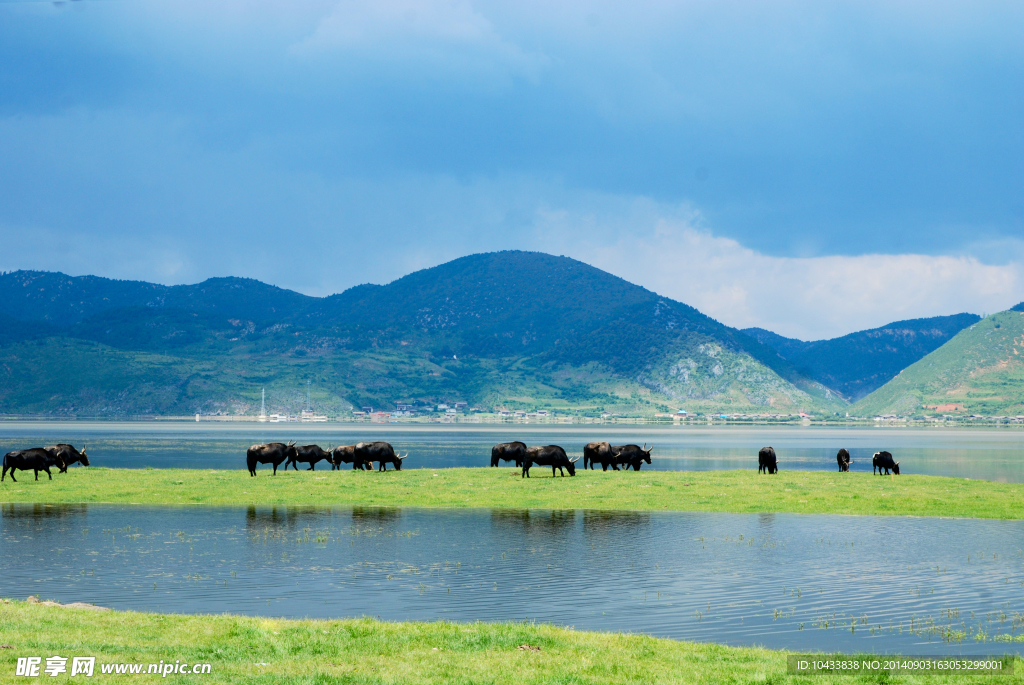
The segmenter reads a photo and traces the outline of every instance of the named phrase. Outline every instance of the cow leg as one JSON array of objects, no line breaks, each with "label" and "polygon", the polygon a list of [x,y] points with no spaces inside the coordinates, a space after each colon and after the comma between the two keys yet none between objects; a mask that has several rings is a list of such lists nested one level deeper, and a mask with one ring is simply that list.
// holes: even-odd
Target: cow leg
[{"label": "cow leg", "polygon": [[14,467],[10,467],[10,473],[12,480],[12,482],[17,482],[15,478],[15,469]]},{"label": "cow leg", "polygon": [[49,467],[47,467],[44,469],[48,475],[50,481],[51,479],[52,481],[52,474]]},{"label": "cow leg", "polygon": [[35,480],[38,481],[38,477],[39,469],[34,469],[35,475]]}]

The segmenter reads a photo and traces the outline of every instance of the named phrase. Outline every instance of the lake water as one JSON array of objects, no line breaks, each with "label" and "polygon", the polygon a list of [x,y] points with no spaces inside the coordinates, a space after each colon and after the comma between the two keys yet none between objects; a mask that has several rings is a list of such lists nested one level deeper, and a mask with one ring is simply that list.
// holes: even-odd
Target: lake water
[{"label": "lake water", "polygon": [[877,427],[785,426],[545,425],[517,425],[314,424],[198,423],[0,422],[0,452],[63,441],[87,446],[93,465],[134,468],[153,467],[244,469],[246,447],[254,443],[294,440],[301,444],[337,445],[379,439],[390,441],[401,453],[410,452],[406,468],[429,468],[488,465],[491,445],[516,439],[532,444],[561,444],[571,456],[581,456],[583,445],[593,440],[654,445],[652,469],[675,470],[753,469],[760,446],[773,445],[783,470],[836,470],[835,453],[843,446],[852,453],[852,471],[871,472],[871,454],[882,449],[892,452],[904,472],[1024,483],[1024,430],[1015,427],[978,429]]},{"label": "lake water", "polygon": [[257,508],[157,508],[98,505],[54,506],[8,504],[0,507],[0,595],[21,598],[33,594],[62,601],[85,601],[119,609],[306,617],[378,616],[385,620],[535,621],[595,630],[630,631],[680,639],[803,650],[863,650],[920,654],[1023,652],[1024,642],[1003,642],[1024,633],[1024,522],[809,515],[476,510]]}]

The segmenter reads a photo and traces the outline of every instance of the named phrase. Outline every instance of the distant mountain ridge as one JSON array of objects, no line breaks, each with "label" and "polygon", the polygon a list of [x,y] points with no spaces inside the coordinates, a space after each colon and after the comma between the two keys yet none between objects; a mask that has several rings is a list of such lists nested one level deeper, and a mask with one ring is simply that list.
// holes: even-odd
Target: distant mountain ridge
[{"label": "distant mountain ridge", "polygon": [[[489,406],[563,404],[600,411],[617,408],[643,413],[679,406],[718,411],[829,411],[843,405],[827,388],[809,379],[766,345],[687,306],[577,261],[539,253],[505,252],[470,256],[408,275],[384,286],[361,285],[325,299],[310,297],[247,279],[222,278],[184,287],[35,272],[0,274],[0,311],[16,318],[42,320],[53,332],[32,346],[13,342],[2,350],[8,374],[0,388],[0,411],[129,412],[136,401],[137,411],[187,413],[218,405],[250,406],[258,384],[298,386],[300,377],[315,377],[330,406],[356,405],[392,406],[399,400],[435,401],[456,396]],[[91,388],[80,382],[71,401],[53,377],[23,372],[31,366],[60,369],[65,386],[74,385],[75,372],[54,355],[73,355],[86,359],[107,355],[107,361],[90,370]]]},{"label": "distant mountain ridge", "polygon": [[852,401],[860,400],[892,379],[904,369],[943,345],[961,331],[981,320],[978,315],[966,313],[955,315],[899,321],[878,328],[856,332],[835,339],[807,342],[786,338],[762,329],[746,329],[742,331],[771,347],[806,375],[839,392]]},{"label": "distant mountain ridge", "polygon": [[967,327],[942,346],[900,372],[896,377],[852,407],[850,412],[859,415],[951,415],[1014,416],[1024,414],[1024,309],[1019,305],[1010,310],[991,315]]},{"label": "distant mountain ridge", "polygon": [[116,280],[93,276],[72,277],[61,273],[30,271],[16,271],[0,275],[0,311],[14,318],[27,321],[40,320],[59,326],[71,325],[100,312],[121,307],[177,308],[201,311],[223,311],[235,317],[262,319],[279,318],[284,311],[298,311],[319,299],[245,278],[212,278],[195,285],[167,286],[137,281]]}]

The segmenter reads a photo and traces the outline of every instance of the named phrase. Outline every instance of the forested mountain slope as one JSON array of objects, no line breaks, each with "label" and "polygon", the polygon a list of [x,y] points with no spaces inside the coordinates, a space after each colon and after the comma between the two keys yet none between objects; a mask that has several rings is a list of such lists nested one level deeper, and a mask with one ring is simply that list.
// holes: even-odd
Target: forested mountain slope
[{"label": "forested mountain slope", "polygon": [[746,329],[744,332],[773,348],[805,375],[839,392],[852,401],[861,399],[893,378],[901,371],[941,346],[965,328],[978,322],[981,317],[967,312],[955,315],[893,322],[878,328],[855,332],[835,339],[807,342],[783,337],[762,329]]},{"label": "forested mountain slope", "polygon": [[16,272],[0,276],[0,311],[44,332],[0,343],[0,411],[56,413],[189,413],[222,407],[251,412],[261,387],[269,387],[272,404],[285,411],[299,403],[306,380],[313,380],[319,406],[332,412],[365,405],[390,409],[398,402],[465,401],[483,407],[541,407],[642,414],[686,406],[690,411],[836,411],[843,405],[824,385],[812,381],[766,345],[687,306],[572,259],[537,253],[504,252],[474,255],[408,275],[385,286],[362,285],[328,298],[314,298],[246,279],[220,278],[189,286],[169,286],[35,272]]},{"label": "forested mountain slope", "polygon": [[1024,415],[1024,314],[1019,310],[1011,310],[989,316],[962,331],[941,347],[901,372],[898,376],[856,404],[850,411],[862,415],[894,414],[903,415]]}]

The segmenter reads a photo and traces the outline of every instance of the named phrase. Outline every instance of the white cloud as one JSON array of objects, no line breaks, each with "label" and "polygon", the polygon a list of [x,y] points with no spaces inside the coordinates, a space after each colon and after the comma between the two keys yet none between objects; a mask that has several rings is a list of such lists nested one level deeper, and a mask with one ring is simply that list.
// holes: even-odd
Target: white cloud
[{"label": "white cloud", "polygon": [[[684,219],[657,219],[646,234],[631,233],[610,244],[578,243],[565,253],[652,290],[691,305],[726,324],[741,328],[759,326],[790,337],[808,340],[830,338],[900,320],[966,312],[982,313],[1002,310],[1024,300],[1024,262],[1012,261],[998,265],[987,264],[972,256],[933,256],[918,254],[870,254],[855,256],[773,257],[745,247],[734,240],[716,236]],[[567,214],[542,218],[557,233],[573,221]]]},{"label": "white cloud", "polygon": [[361,2],[341,0],[329,15],[322,19],[310,35],[292,46],[291,52],[299,56],[310,57],[342,51],[374,56],[381,60],[400,62],[408,66],[434,65],[458,71],[487,71],[489,67],[500,66],[535,78],[547,61],[543,55],[521,49],[516,43],[501,35],[493,23],[466,0],[389,0],[378,2]]}]

